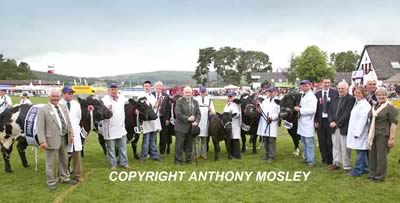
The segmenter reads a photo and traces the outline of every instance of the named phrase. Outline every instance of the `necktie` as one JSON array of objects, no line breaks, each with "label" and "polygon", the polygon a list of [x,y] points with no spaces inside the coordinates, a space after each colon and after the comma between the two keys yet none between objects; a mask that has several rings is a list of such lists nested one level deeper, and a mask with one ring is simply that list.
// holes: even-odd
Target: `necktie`
[{"label": "necktie", "polygon": [[328,107],[328,106],[327,91],[324,91],[323,102],[323,112],[326,113],[327,113]]},{"label": "necktie", "polygon": [[55,106],[56,109],[60,120],[62,125],[61,128],[62,126],[62,135],[66,135],[67,133],[67,126],[63,116],[62,115],[61,110],[60,112],[59,106]]},{"label": "necktie", "polygon": [[71,105],[69,101],[67,103],[67,107],[70,112],[70,109]]},{"label": "necktie", "polygon": [[202,96],[202,102],[204,105],[205,100],[204,96],[203,98]]}]

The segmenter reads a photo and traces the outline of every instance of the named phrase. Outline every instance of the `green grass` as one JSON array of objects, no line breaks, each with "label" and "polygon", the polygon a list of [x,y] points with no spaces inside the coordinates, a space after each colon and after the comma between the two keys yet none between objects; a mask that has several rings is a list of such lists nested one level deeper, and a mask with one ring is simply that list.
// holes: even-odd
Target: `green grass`
[{"label": "green grass", "polygon": [[[368,180],[366,176],[355,178],[346,176],[343,171],[331,171],[319,166],[311,170],[310,178],[305,182],[256,182],[253,177],[249,182],[190,182],[186,181],[178,182],[141,182],[137,181],[125,182],[113,182],[109,181],[110,170],[106,159],[97,141],[97,135],[92,133],[85,146],[86,154],[83,160],[83,168],[85,174],[91,173],[89,177],[65,196],[65,202],[87,202],[91,201],[108,202],[125,202],[132,201],[155,202],[217,201],[228,202],[376,202],[398,202],[400,198],[400,165],[398,161],[400,157],[400,148],[396,146],[389,155],[388,173],[386,181],[382,183],[375,183]],[[227,160],[226,151],[223,143],[219,143],[222,150],[219,161],[207,160],[200,160],[197,165],[184,165],[177,168],[173,163],[173,154],[169,155],[164,162],[158,162],[148,161],[142,165],[133,158],[132,151],[128,146],[129,162],[133,170],[144,171],[185,171],[189,174],[193,171],[304,171],[310,171],[301,159],[292,157],[293,144],[285,129],[280,129],[277,145],[277,160],[273,163],[269,164],[262,160],[263,150],[259,149],[258,154],[244,153],[241,160]],[[44,151],[39,152],[39,167],[37,173],[34,169],[34,154],[31,146],[27,148],[27,154],[31,167],[26,169],[22,166],[15,148],[11,158],[14,173],[5,175],[3,162],[0,166],[0,201],[9,201],[16,202],[29,201],[52,202],[72,186],[59,184],[56,192],[49,192],[46,185]],[[221,111],[224,101],[215,101],[216,110]],[[33,102],[46,102],[46,98],[37,99],[31,98]],[[400,144],[399,132],[397,132],[396,145]],[[320,160],[318,149],[316,149],[316,156],[319,164]],[[212,144],[209,158],[214,156]],[[353,164],[355,154],[353,151]]]}]

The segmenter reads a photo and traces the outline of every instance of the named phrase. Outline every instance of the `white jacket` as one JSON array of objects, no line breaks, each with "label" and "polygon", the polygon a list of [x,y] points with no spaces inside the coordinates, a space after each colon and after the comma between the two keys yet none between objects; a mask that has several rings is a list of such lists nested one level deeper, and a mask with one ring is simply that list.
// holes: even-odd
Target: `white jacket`
[{"label": "white jacket", "polygon": [[[263,101],[261,105],[261,109],[263,113],[261,115],[258,127],[257,132],[258,135],[263,136],[277,137],[279,127],[278,125],[280,106],[275,103],[274,100],[278,98],[276,97],[272,98],[268,98]],[[268,124],[265,117],[263,116],[270,117],[271,117],[272,121],[268,126]]]},{"label": "white jacket", "polygon": [[[69,115],[74,136],[74,140],[72,145],[70,145],[69,152],[77,151],[81,151],[82,149],[82,144],[80,135],[81,129],[80,124],[82,112],[81,114],[81,108],[79,102],[73,100],[71,101],[70,102],[71,106],[69,111]],[[61,98],[60,103],[65,105],[67,108],[67,103],[63,98],[62,100]]]},{"label": "white jacket", "polygon": [[[156,120],[148,121],[143,121],[143,126],[142,124],[143,130],[143,134],[151,132],[160,131],[162,128],[161,123],[159,118],[158,116]],[[144,92],[137,97],[139,98],[146,97],[147,101],[147,104],[150,104],[153,108],[154,112],[159,113],[157,112],[156,101],[157,103],[156,98],[152,93],[148,93]]]},{"label": "white jacket", "polygon": [[361,99],[363,100],[357,101],[356,101],[351,112],[348,129],[347,140],[347,148],[362,150],[368,150],[368,135],[369,125],[368,121],[369,117],[369,113],[371,109],[371,105],[369,103],[366,99]]},{"label": "white jacket", "polygon": [[314,125],[314,118],[317,108],[317,99],[313,92],[310,90],[303,96],[302,97],[300,103],[300,117],[298,120],[298,125],[297,134],[298,134],[304,137],[313,137],[315,132]]},{"label": "white jacket", "polygon": [[103,120],[102,133],[104,137],[105,140],[119,139],[126,135],[127,133],[125,129],[125,114],[124,107],[126,100],[123,96],[119,95],[118,100],[114,101],[110,95],[107,95],[102,98],[104,105],[112,111],[113,115],[110,119]]},{"label": "white jacket", "polygon": [[194,97],[196,98],[194,99],[197,100],[199,104],[199,107],[201,115],[201,119],[199,123],[200,132],[199,137],[207,137],[208,135],[208,123],[209,111],[213,114],[215,114],[215,109],[210,97],[209,96],[205,96],[204,99],[204,103],[202,97],[203,96]]},{"label": "white jacket", "polygon": [[225,105],[224,110],[224,112],[229,112],[233,114],[236,114],[236,116],[232,118],[232,139],[240,139],[241,137],[241,122],[242,124],[241,115],[241,110],[239,105],[233,102],[229,102]]}]

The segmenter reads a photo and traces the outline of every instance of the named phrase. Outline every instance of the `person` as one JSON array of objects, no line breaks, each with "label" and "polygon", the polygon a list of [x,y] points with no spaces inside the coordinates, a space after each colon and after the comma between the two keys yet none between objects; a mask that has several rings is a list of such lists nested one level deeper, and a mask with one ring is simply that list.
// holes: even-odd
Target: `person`
[{"label": "person", "polygon": [[376,104],[377,102],[377,98],[375,94],[375,92],[377,88],[377,81],[375,80],[368,80],[366,84],[366,89],[367,87],[368,94],[366,98],[368,102],[369,102],[371,106]]},{"label": "person", "polygon": [[23,93],[21,97],[20,103],[21,105],[24,104],[32,104],[32,102],[31,102],[27,93]]},{"label": "person", "polygon": [[311,82],[308,80],[304,80],[299,83],[302,87],[303,92],[301,97],[299,106],[295,106],[294,109],[295,111],[299,112],[298,126],[297,133],[301,136],[301,140],[304,148],[304,162],[311,167],[315,167],[315,159],[314,132],[315,134],[314,125],[314,120],[317,107],[317,99],[315,95],[311,89]]},{"label": "person", "polygon": [[[124,97],[120,97],[118,94],[118,85],[115,83],[110,83],[108,90],[108,94],[101,99],[106,107],[111,111],[112,111],[113,115],[110,119],[103,120],[102,130],[102,134],[104,138],[106,146],[107,157],[111,170],[116,170],[117,163],[121,166],[125,169],[130,169],[128,162],[127,149],[126,144],[127,140],[126,136],[127,132],[125,128],[125,115],[124,106],[126,102]],[[119,161],[117,162],[116,151],[118,150]]]},{"label": "person", "polygon": [[359,87],[355,87],[354,94],[356,101],[351,111],[349,122],[348,132],[347,139],[347,147],[356,150],[356,162],[354,167],[352,171],[347,174],[354,177],[356,177],[368,172],[368,136],[368,128],[369,130],[368,117],[369,111],[371,110],[371,106],[367,100],[366,101],[367,92],[365,88],[361,86],[357,86]]},{"label": "person", "polygon": [[198,102],[192,98],[192,87],[186,86],[183,91],[183,97],[179,98],[175,105],[175,114],[176,116],[175,127],[174,127],[176,139],[175,140],[175,154],[174,161],[175,165],[182,165],[182,157],[183,151],[185,151],[186,163],[192,163],[192,153],[193,137],[191,131],[192,127],[197,127],[201,119],[201,115]]},{"label": "person", "polygon": [[60,103],[66,106],[68,110],[72,128],[74,136],[73,142],[69,147],[68,151],[70,155],[72,162],[72,173],[71,177],[79,183],[82,171],[81,162],[81,158],[82,144],[80,135],[81,129],[80,125],[81,117],[81,107],[79,103],[75,100],[73,100],[74,92],[71,87],[65,86],[62,90],[63,97],[60,101]]},{"label": "person", "polygon": [[269,94],[266,100],[263,101],[261,105],[261,116],[258,127],[257,132],[263,139],[264,146],[265,148],[266,154],[264,159],[268,161],[268,162],[272,162],[275,158],[276,152],[276,140],[278,133],[279,126],[278,123],[279,117],[280,107],[275,101],[278,97],[278,90],[275,86],[268,89]]},{"label": "person", "polygon": [[51,89],[48,94],[49,102],[38,110],[37,121],[37,132],[39,144],[41,149],[45,150],[46,158],[46,167],[47,185],[50,190],[56,190],[57,179],[55,177],[55,173],[54,169],[57,162],[55,157],[58,156],[58,172],[61,183],[69,183],[76,184],[76,181],[71,180],[68,168],[68,145],[73,142],[74,136],[68,111],[64,105],[59,103],[61,94],[60,89]]},{"label": "person", "polygon": [[[161,130],[162,128],[161,123],[159,118],[158,116],[156,120],[145,121],[144,120],[142,125],[143,129],[143,136],[141,153],[140,158],[140,163],[145,163],[143,162],[147,159],[147,155],[150,153],[151,158],[155,161],[160,161],[156,145],[156,140],[157,132]],[[147,104],[151,106],[156,113],[158,110],[158,104],[156,98],[151,92],[151,81],[145,81],[143,84],[144,92],[140,95],[137,97],[140,98],[145,97],[146,99]]]},{"label": "person", "polygon": [[332,165],[333,158],[332,151],[332,130],[329,126],[328,116],[332,114],[332,101],[336,100],[338,94],[336,90],[330,88],[331,84],[331,80],[328,78],[323,78],[321,82],[322,84],[322,90],[318,91],[315,95],[317,98],[318,103],[317,106],[317,111],[314,120],[317,131],[319,147],[322,160],[322,165],[327,166]]},{"label": "person", "polygon": [[343,81],[338,84],[337,87],[339,96],[333,101],[332,105],[333,109],[332,113],[328,116],[330,128],[333,130],[332,140],[333,148],[332,155],[333,153],[333,165],[329,166],[331,170],[337,170],[343,167],[344,171],[347,173],[351,171],[351,150],[347,148],[347,136],[350,114],[355,102],[355,98],[349,94],[349,88],[347,83]]},{"label": "person", "polygon": [[240,159],[241,157],[240,143],[241,133],[241,126],[242,122],[241,109],[240,105],[236,103],[235,98],[236,100],[236,93],[234,92],[228,91],[227,94],[228,100],[224,108],[223,112],[227,112],[232,114],[232,134],[230,146],[231,151],[229,157],[234,158]]},{"label": "person", "polygon": [[200,87],[199,90],[200,91],[200,95],[199,96],[195,98],[199,104],[199,108],[201,113],[201,119],[199,123],[200,133],[198,137],[194,138],[194,154],[196,160],[198,158],[206,160],[208,159],[207,154],[207,146],[208,128],[209,114],[214,115],[215,113],[215,109],[213,103],[211,99],[207,94],[207,90],[206,87]]},{"label": "person", "polygon": [[12,107],[13,104],[11,98],[6,94],[6,90],[4,89],[0,89],[0,113],[1,113],[6,109]]},{"label": "person", "polygon": [[387,172],[387,156],[389,152],[390,148],[394,147],[394,139],[396,132],[398,110],[391,104],[389,102],[387,98],[389,92],[384,88],[378,88],[375,93],[377,100],[377,104],[373,106],[371,114],[372,118],[371,125],[369,132],[369,144],[370,148],[369,157],[369,178],[374,181],[382,181],[385,179]]},{"label": "person", "polygon": [[156,102],[155,107],[156,107],[160,122],[161,122],[161,130],[159,133],[159,149],[161,157],[164,157],[168,148],[172,141],[172,137],[170,135],[169,137],[167,126],[169,125],[171,114],[171,108],[169,95],[163,92],[164,87],[162,81],[157,81],[154,86],[156,91],[154,93],[155,99],[156,97]]}]

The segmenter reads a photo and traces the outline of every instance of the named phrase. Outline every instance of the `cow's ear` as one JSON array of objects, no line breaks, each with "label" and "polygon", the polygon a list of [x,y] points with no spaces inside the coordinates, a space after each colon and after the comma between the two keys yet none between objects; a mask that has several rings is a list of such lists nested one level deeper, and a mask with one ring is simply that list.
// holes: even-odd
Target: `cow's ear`
[{"label": "cow's ear", "polygon": [[274,99],[274,102],[278,105],[280,105],[281,100],[277,99]]},{"label": "cow's ear", "polygon": [[218,118],[222,118],[222,114],[218,112],[217,111],[216,115]]},{"label": "cow's ear", "polygon": [[77,97],[79,103],[83,102],[81,101],[83,100],[79,97]]},{"label": "cow's ear", "polygon": [[127,100],[129,101],[128,102],[131,104],[135,104],[135,100],[131,98]]},{"label": "cow's ear", "polygon": [[241,104],[241,101],[238,99],[234,99],[233,102],[237,104]]}]

